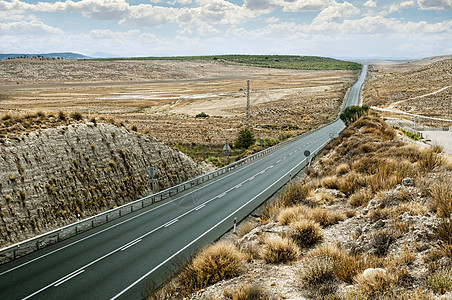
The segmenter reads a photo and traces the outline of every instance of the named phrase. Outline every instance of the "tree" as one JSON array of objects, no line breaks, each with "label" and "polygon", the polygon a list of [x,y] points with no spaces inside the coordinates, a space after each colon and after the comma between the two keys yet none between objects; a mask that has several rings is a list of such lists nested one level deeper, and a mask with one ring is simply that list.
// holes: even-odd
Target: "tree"
[{"label": "tree", "polygon": [[363,115],[367,114],[367,113],[370,108],[369,106],[365,105],[361,106],[352,106],[348,107],[341,113],[340,118],[346,125],[348,125],[354,122],[358,119]]},{"label": "tree", "polygon": [[240,130],[239,134],[237,138],[234,143],[235,147],[240,148],[248,148],[255,143],[256,139],[255,139],[253,134],[250,129],[246,128]]}]

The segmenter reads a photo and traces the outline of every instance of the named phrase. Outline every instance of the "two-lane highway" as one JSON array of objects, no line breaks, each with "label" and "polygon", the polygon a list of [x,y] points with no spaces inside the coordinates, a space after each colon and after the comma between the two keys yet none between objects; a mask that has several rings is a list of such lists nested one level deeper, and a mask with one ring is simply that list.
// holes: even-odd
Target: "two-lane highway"
[{"label": "two-lane highway", "polygon": [[[232,227],[235,218],[239,221],[260,205],[308,163],[303,151],[309,150],[312,154],[321,149],[330,141],[332,133],[338,134],[345,126],[339,119],[331,124],[321,128],[271,153],[184,193],[100,226],[94,229],[0,266],[0,299],[135,299],[140,297],[147,284],[154,282],[159,285],[174,265],[190,255],[197,249],[215,240]],[[359,80],[350,91],[347,105],[354,105],[358,103],[359,92],[366,73],[365,67]]]}]

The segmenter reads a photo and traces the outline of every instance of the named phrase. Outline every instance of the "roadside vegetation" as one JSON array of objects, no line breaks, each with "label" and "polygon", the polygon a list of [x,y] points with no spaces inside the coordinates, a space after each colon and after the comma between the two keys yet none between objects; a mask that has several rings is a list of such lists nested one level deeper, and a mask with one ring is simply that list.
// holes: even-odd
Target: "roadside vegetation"
[{"label": "roadside vegetation", "polygon": [[[449,158],[442,153],[440,147],[423,149],[399,140],[394,130],[378,117],[366,115],[351,123],[334,142],[327,147],[301,181],[291,183],[276,200],[265,204],[258,214],[238,226],[237,234],[221,241],[223,246],[227,244],[232,250],[227,253],[228,259],[210,255],[212,245],[200,251],[181,270],[204,265],[204,261],[233,261],[232,265],[237,266],[235,275],[217,276],[223,272],[217,269],[207,276],[216,280],[195,287],[190,284],[185,273],[178,273],[161,289],[147,295],[148,299],[162,299],[185,296],[189,299],[278,299],[304,297],[311,299],[437,299],[442,296],[448,299],[452,294],[452,220],[452,164]],[[261,295],[262,298],[234,298],[234,293],[246,290]],[[200,256],[205,258],[201,263]]]},{"label": "roadside vegetation", "polygon": [[344,61],[326,57],[308,56],[269,55],[221,55],[217,56],[191,56],[169,57],[156,57],[120,58],[92,59],[95,60],[107,61],[124,60],[166,60],[189,61],[199,60],[210,61],[215,61],[227,64],[240,64],[252,66],[268,68],[289,69],[312,70],[357,70],[361,69],[361,64],[354,62]]}]

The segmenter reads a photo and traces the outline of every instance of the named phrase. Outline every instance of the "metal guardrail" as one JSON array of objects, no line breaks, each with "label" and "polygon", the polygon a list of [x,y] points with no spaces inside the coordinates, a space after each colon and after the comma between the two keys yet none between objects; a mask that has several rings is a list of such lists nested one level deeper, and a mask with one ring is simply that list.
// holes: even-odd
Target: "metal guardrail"
[{"label": "metal guardrail", "polygon": [[[167,199],[191,188],[218,177],[248,163],[260,158],[285,146],[322,129],[337,121],[339,117],[322,126],[268,148],[221,168],[205,174],[167,189],[151,195],[142,198],[96,215],[43,234],[7,247],[0,249],[0,265],[20,257],[59,242],[86,231],[117,219],[123,216],[163,200]],[[300,163],[297,173],[305,166]],[[318,153],[312,153],[313,156]]]},{"label": "metal guardrail", "polygon": [[280,143],[237,161],[226,166],[177,185],[159,192],[142,198],[96,215],[43,234],[7,247],[0,250],[0,264],[2,264],[61,241],[86,231],[117,219],[123,216],[158,202],[174,196],[238,168],[239,167],[262,157],[321,129],[335,122],[337,119],[331,122],[313,130]]}]

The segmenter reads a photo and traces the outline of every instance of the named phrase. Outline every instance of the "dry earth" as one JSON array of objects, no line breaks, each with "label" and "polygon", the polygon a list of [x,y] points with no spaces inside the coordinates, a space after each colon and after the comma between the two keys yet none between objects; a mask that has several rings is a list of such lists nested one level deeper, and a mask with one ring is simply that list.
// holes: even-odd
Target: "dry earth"
[{"label": "dry earth", "polygon": [[[429,126],[438,127],[442,126],[449,127],[452,123],[452,56],[442,56],[411,62],[407,62],[399,64],[374,65],[369,68],[368,78],[363,91],[363,95],[364,103],[378,108],[384,111],[384,116],[394,116],[394,113],[399,112],[398,116],[410,119],[417,115],[420,116],[422,124]],[[451,120],[448,122],[443,122],[433,119],[440,119]]]},{"label": "dry earth", "polygon": [[[436,154],[430,149],[420,149],[416,146],[403,143],[392,129],[377,117],[365,117],[343,132],[337,141],[319,157],[302,182],[295,181],[278,196],[273,204],[268,204],[239,225],[236,233],[229,233],[218,243],[199,253],[211,253],[211,260],[219,259],[216,265],[206,258],[205,266],[195,258],[191,268],[181,269],[195,278],[202,278],[203,270],[213,277],[218,275],[213,267],[222,265],[220,246],[228,243],[246,255],[244,264],[236,276],[202,288],[196,293],[185,298],[193,300],[234,299],[448,299],[452,296],[452,252],[451,236],[452,190],[451,186],[452,164],[446,154]],[[182,280],[178,275],[160,291],[148,299],[182,298],[184,288],[190,284]],[[320,240],[308,242],[315,232],[297,227],[307,219],[318,223]],[[282,240],[288,239],[293,241],[271,251],[270,241]],[[207,249],[218,249],[216,253]]]},{"label": "dry earth", "polygon": [[[166,143],[222,144],[226,140],[233,140],[244,123],[246,102],[246,80],[251,80],[251,122],[258,136],[275,138],[283,133],[298,134],[333,119],[338,111],[346,90],[356,78],[356,71],[307,71],[270,69],[223,64],[218,62],[194,61],[189,62],[171,61],[64,61],[23,59],[0,61],[0,113],[45,111],[54,113],[60,110],[68,112],[75,111],[107,119],[111,118],[133,125]],[[261,127],[268,124],[278,126],[287,125],[298,126],[298,130],[284,131]],[[211,118],[194,118],[201,112],[208,114]]]}]

